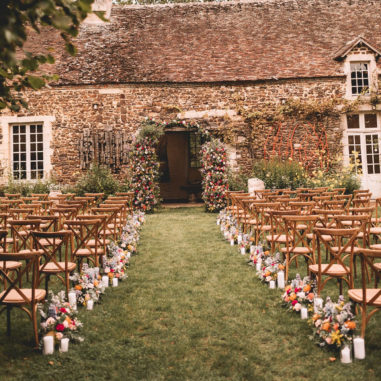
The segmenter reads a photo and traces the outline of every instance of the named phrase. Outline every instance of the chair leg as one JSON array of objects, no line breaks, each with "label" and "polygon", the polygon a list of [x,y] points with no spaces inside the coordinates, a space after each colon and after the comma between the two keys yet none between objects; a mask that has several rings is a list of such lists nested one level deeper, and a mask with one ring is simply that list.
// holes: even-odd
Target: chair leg
[{"label": "chair leg", "polygon": [[31,313],[32,311],[32,323],[34,332],[34,336],[36,348],[40,347],[39,346],[38,330],[37,323],[37,305],[33,303]]},{"label": "chair leg", "polygon": [[46,295],[48,295],[48,282],[49,284],[50,275],[46,274],[45,279],[45,287]]}]

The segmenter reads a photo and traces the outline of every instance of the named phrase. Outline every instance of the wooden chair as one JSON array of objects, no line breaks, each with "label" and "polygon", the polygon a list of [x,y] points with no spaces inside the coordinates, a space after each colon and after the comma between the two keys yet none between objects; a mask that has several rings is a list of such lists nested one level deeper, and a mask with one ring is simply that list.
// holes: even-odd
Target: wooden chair
[{"label": "wooden chair", "polygon": [[35,247],[43,253],[43,260],[40,266],[40,271],[41,275],[40,282],[45,278],[45,289],[48,293],[48,284],[51,276],[54,275],[60,279],[64,285],[66,290],[66,296],[68,296],[69,286],[69,274],[74,271],[76,267],[76,263],[72,262],[72,255],[69,259],[69,246],[71,235],[71,233],[67,231],[53,232],[46,232],[32,231],[31,234],[33,238]]},{"label": "wooden chair", "polygon": [[92,197],[96,200],[94,200],[94,205],[99,205],[100,201],[101,203],[104,198],[105,200],[105,194],[103,193],[85,193],[84,197],[85,196],[88,197]]},{"label": "wooden chair", "polygon": [[32,192],[31,197],[33,197],[40,201],[47,201],[49,196],[49,194],[47,193],[33,193]]},{"label": "wooden chair", "polygon": [[[361,259],[361,283],[362,287],[359,289],[350,288],[348,291],[349,298],[358,305],[359,305],[361,313],[361,336],[365,338],[366,327],[370,319],[375,313],[381,309],[381,289],[377,287],[378,280],[381,276],[381,263],[374,260],[381,259],[381,250],[369,249],[363,248],[357,252]],[[368,267],[374,272],[376,279],[374,288],[368,287],[367,281]],[[371,307],[371,311],[368,311]]]},{"label": "wooden chair", "polygon": [[281,251],[280,245],[285,245],[289,239],[287,236],[288,231],[285,222],[283,218],[284,216],[299,215],[301,210],[295,209],[290,210],[270,210],[268,211],[270,218],[270,229],[269,234],[265,236],[267,241],[271,246],[271,253],[274,254],[276,250]]},{"label": "wooden chair", "polygon": [[31,236],[31,231],[36,229],[36,231],[40,229],[41,220],[33,220],[18,220],[10,221],[10,228],[12,239],[12,252],[19,253],[33,251],[34,248],[33,244],[33,240]]},{"label": "wooden chair", "polygon": [[[36,252],[31,252],[20,254],[0,253],[0,262],[3,264],[0,267],[0,276],[3,278],[5,285],[4,291],[0,293],[0,303],[3,307],[0,312],[7,311],[7,335],[10,336],[11,332],[11,309],[15,307],[20,308],[26,313],[32,321],[35,344],[37,349],[39,343],[37,321],[37,304],[43,301],[46,295],[46,291],[38,288],[39,282],[39,265],[40,253]],[[9,277],[8,264],[12,263],[15,261],[24,261],[25,265],[17,274],[14,280]],[[22,277],[31,271],[32,275],[30,288],[22,288],[19,286],[22,282]]]},{"label": "wooden chair", "polygon": [[40,229],[37,230],[46,231],[58,231],[59,217],[57,216],[50,216],[52,215],[46,216],[31,215],[26,217],[27,220],[41,220]]},{"label": "wooden chair", "polygon": [[[9,273],[10,272],[14,272],[18,273],[22,265],[22,263],[18,261],[9,261],[8,260],[7,265],[5,270],[4,267],[3,262],[0,262],[0,268]],[[7,251],[7,239],[8,231],[6,230],[0,230],[0,253],[6,253]],[[21,288],[21,283],[20,286]]]},{"label": "wooden chair", "polygon": [[285,247],[281,248],[281,252],[285,255],[286,263],[286,269],[285,278],[288,279],[289,269],[290,266],[293,261],[297,262],[298,255],[304,257],[307,263],[307,270],[308,268],[308,264],[315,264],[315,242],[314,235],[311,240],[308,238],[309,234],[313,234],[313,231],[319,218],[318,216],[314,215],[309,216],[307,215],[302,215],[298,216],[282,216],[285,222],[286,232],[286,242]]},{"label": "wooden chair", "polygon": [[[353,229],[351,228],[342,229],[330,228],[315,228],[314,231],[317,249],[317,264],[309,265],[309,271],[316,277],[317,283],[317,294],[320,296],[321,291],[329,280],[333,279],[337,279],[339,283],[339,289],[341,295],[343,290],[342,283],[344,280],[348,285],[350,289],[353,285],[352,268],[352,259],[355,241],[359,232],[358,228]],[[329,254],[329,263],[322,263],[322,259],[321,250],[322,246],[328,250]],[[326,240],[323,236],[331,236],[332,240]],[[350,254],[346,252],[347,248],[350,248]],[[349,259],[349,265],[344,262]],[[344,239],[347,240],[345,244],[343,243]],[[326,277],[324,281],[322,277]]]},{"label": "wooden chair", "polygon": [[50,209],[50,214],[58,217],[58,230],[66,229],[65,228],[65,221],[67,220],[71,220],[75,219],[78,213],[78,209],[77,208],[67,207],[57,207],[57,204],[56,206]]},{"label": "wooden chair", "polygon": [[251,228],[254,228],[256,245],[258,245],[261,240],[265,238],[265,235],[271,231],[271,227],[270,216],[269,211],[274,210],[279,210],[280,206],[280,203],[258,202],[257,201],[252,203],[252,212],[254,223]]},{"label": "wooden chair", "polygon": [[106,215],[107,217],[106,225],[106,229],[103,233],[105,234],[107,238],[110,238],[114,240],[117,240],[118,229],[117,228],[117,222],[118,214],[120,211],[120,207],[114,207],[106,208],[102,207],[104,208],[92,208],[91,211],[94,215]]},{"label": "wooden chair", "polygon": [[86,220],[82,220],[66,221],[67,229],[72,232],[72,252],[73,258],[77,259],[78,271],[82,268],[82,264],[84,259],[90,260],[96,267],[99,266],[99,257],[105,254],[103,243],[100,238],[100,231],[102,227],[101,223],[102,223],[101,219],[90,219]]}]

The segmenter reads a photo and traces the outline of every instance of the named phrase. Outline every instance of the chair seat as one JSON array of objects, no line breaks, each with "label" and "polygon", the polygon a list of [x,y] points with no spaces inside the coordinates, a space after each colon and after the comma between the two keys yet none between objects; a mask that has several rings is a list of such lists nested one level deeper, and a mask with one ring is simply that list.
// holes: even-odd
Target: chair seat
[{"label": "chair seat", "polygon": [[114,235],[116,233],[110,230],[106,229],[107,230],[103,230],[99,233],[102,235],[106,235],[106,236],[110,235]]},{"label": "chair seat", "polygon": [[[91,246],[95,246],[95,239],[90,239],[87,243],[87,245],[93,247]],[[105,242],[106,245],[109,245],[111,241],[108,239],[106,239]]]},{"label": "chair seat", "polygon": [[[356,247],[356,245],[353,249],[353,253],[355,254],[359,252],[359,250],[360,252],[362,248],[360,247]],[[351,252],[351,247],[347,247],[344,252],[348,254],[352,253]],[[333,248],[335,249],[336,252],[337,250],[337,248]]]},{"label": "chair seat", "polygon": [[371,235],[372,234],[381,235],[381,227],[371,227],[369,231]]},{"label": "chair seat", "polygon": [[[312,249],[311,249],[307,247],[298,247],[292,248],[292,246],[289,250],[290,253],[299,254],[308,254],[312,253]],[[284,247],[280,249],[282,253],[287,253],[287,247]]]},{"label": "chair seat", "polygon": [[[271,241],[285,243],[287,242],[287,235],[283,234],[275,234],[273,235],[267,235],[266,237],[267,241]],[[289,241],[291,241],[291,237],[288,237]]]},{"label": "chair seat", "polygon": [[376,270],[381,272],[381,263],[374,263],[373,265]]},{"label": "chair seat", "polygon": [[296,228],[299,230],[303,230],[307,229],[307,225],[303,224],[297,224]]},{"label": "chair seat", "polygon": [[[89,256],[94,255],[94,252],[89,249],[85,248],[81,248],[83,249],[78,249],[75,253],[76,256]],[[99,255],[103,255],[104,251],[102,248],[98,248],[97,250],[97,254]]]},{"label": "chair seat", "polygon": [[260,230],[263,231],[270,231],[271,229],[271,225],[262,225],[261,227],[260,225]]},{"label": "chair seat", "polygon": [[[3,303],[10,304],[14,304],[18,305],[22,304],[26,304],[26,302],[23,298],[16,290],[12,289],[5,298],[4,297]],[[34,300],[36,301],[40,301],[44,299],[46,295],[46,291],[42,289],[36,289],[35,292],[35,296]],[[32,289],[20,289],[28,300],[29,302],[32,301]],[[5,291],[4,291],[0,294],[0,298],[4,295]]]},{"label": "chair seat", "polygon": [[341,221],[341,224],[347,226],[357,226],[362,224],[358,221]]},{"label": "chair seat", "polygon": [[[20,268],[22,266],[21,262],[15,261],[7,261],[6,264],[6,269],[9,270],[14,270]],[[4,262],[0,261],[0,269],[3,269],[3,263]]]},{"label": "chair seat", "polygon": [[[43,269],[43,265],[40,266],[40,270],[45,273],[56,273],[63,272],[57,265],[57,264],[53,262],[49,262]],[[76,269],[76,264],[71,262],[68,262],[67,268],[70,272]],[[65,266],[65,262],[58,262],[58,263],[64,270]]]},{"label": "chair seat", "polygon": [[[17,253],[22,254],[27,254],[31,252],[31,250],[25,249],[21,250]],[[44,254],[44,250],[42,249],[37,249],[39,250],[34,250],[32,251],[37,252],[41,254]]]},{"label": "chair seat", "polygon": [[[380,289],[367,289],[366,292],[366,303],[369,305],[376,306],[380,306],[381,308],[381,294],[378,296],[374,302],[370,303],[369,302],[379,291],[380,293]],[[360,303],[363,302],[363,290],[361,289],[349,289],[348,292],[349,298],[356,302]]]},{"label": "chair seat", "polygon": [[257,220],[255,219],[249,219],[248,222],[248,224],[256,225],[257,224]]},{"label": "chair seat", "polygon": [[[350,273],[350,269],[346,266],[345,267],[340,264],[334,264],[329,268],[327,272],[326,271],[328,264],[322,264],[321,267],[322,273],[325,273],[322,275],[335,276],[342,276],[347,274]],[[309,270],[314,273],[318,273],[318,264],[312,264],[314,265],[309,265]]]}]

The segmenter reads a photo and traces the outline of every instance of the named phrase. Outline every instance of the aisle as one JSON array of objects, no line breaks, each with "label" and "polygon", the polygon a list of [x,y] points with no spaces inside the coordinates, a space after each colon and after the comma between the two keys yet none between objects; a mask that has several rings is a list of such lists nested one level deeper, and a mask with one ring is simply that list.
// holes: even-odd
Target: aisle
[{"label": "aisle", "polygon": [[80,317],[84,324],[85,343],[73,345],[67,354],[56,353],[52,356],[43,356],[30,350],[30,322],[24,317],[25,324],[17,323],[19,328],[14,330],[11,342],[6,338],[4,314],[0,319],[0,366],[3,371],[0,380],[119,380],[302,380],[334,380],[376,379],[381,372],[379,359],[381,336],[371,337],[368,344],[371,350],[365,362],[344,366],[338,362],[330,363],[328,353],[318,348],[308,338],[311,332],[307,324],[283,309],[280,304],[280,292],[268,289],[258,281],[252,268],[246,264],[247,259],[223,240],[215,222],[216,216],[204,213],[202,208],[185,208],[181,209],[165,209],[148,217],[142,232],[137,255],[132,258],[127,279],[117,288],[108,290],[101,304],[90,312],[80,310]]}]

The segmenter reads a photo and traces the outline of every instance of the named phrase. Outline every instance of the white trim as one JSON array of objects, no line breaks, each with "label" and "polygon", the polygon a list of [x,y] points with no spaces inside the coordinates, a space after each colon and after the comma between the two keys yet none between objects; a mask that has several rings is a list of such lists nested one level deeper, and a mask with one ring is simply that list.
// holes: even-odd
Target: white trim
[{"label": "white trim", "polygon": [[52,139],[53,135],[52,130],[52,123],[56,120],[55,116],[44,116],[25,116],[21,117],[13,116],[0,116],[0,125],[2,132],[3,138],[0,144],[0,166],[5,169],[2,179],[0,176],[0,181],[6,182],[11,169],[11,164],[12,160],[11,155],[12,150],[11,143],[11,124],[34,123],[43,123],[43,143],[44,151],[43,149],[44,163],[44,179],[48,179],[52,170],[51,157],[53,153],[52,144]]}]

